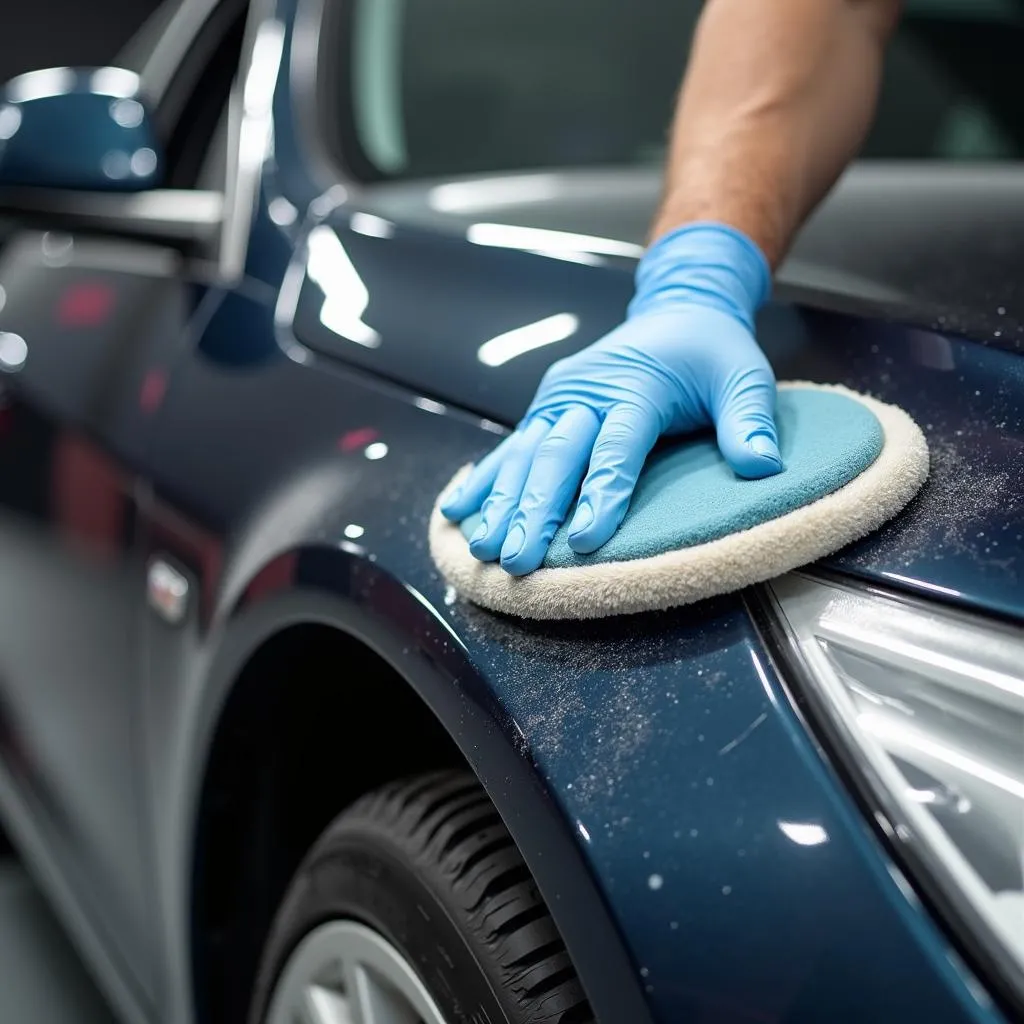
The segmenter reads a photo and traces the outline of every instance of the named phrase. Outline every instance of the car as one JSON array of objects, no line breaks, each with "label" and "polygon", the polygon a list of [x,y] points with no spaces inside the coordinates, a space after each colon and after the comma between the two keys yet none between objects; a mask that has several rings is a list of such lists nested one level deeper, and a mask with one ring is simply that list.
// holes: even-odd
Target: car
[{"label": "car", "polygon": [[359,1024],[1010,1021],[1024,1013],[1024,490],[1024,179],[1019,67],[1024,11],[1010,0],[910,0],[891,54],[878,122],[863,154],[800,234],[757,325],[779,378],[838,382],[905,407],[928,436],[932,476],[914,503],[889,526],[802,572],[687,608],[592,622],[530,622],[474,608],[437,574],[426,529],[436,497],[458,467],[481,456],[515,425],[550,362],[595,340],[621,321],[658,193],[665,124],[699,4],[362,0],[168,0],[109,69],[44,69],[7,84],[0,122],[0,816],[120,1017],[136,1024],[355,1022]]}]

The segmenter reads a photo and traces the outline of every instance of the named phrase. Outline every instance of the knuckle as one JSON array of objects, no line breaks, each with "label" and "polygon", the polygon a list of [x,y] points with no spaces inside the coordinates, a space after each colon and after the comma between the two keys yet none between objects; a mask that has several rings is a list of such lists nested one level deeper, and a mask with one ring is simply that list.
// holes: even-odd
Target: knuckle
[{"label": "knuckle", "polygon": [[606,465],[597,468],[590,475],[585,484],[585,494],[591,498],[593,503],[603,506],[614,499],[623,489],[629,477],[619,467]]},{"label": "knuckle", "polygon": [[594,448],[594,455],[599,458],[602,463],[613,465],[619,464],[627,458],[634,444],[635,440],[630,431],[616,427],[603,432],[596,442]]},{"label": "knuckle", "polygon": [[508,502],[507,495],[496,489],[484,501],[481,508],[481,513],[485,519],[489,522],[499,517],[503,514]]},{"label": "knuckle", "polygon": [[[511,533],[516,526],[520,527],[529,539],[535,531],[533,529],[531,523],[532,517],[528,508],[521,504],[510,518],[508,525],[508,533]],[[524,549],[529,546],[528,542],[524,547]]]},{"label": "knuckle", "polygon": [[585,487],[588,492],[597,492],[603,501],[611,498],[626,490],[631,490],[634,479],[633,460],[628,452],[620,446],[611,446],[599,456],[595,455],[590,472],[585,482]]},{"label": "knuckle", "polygon": [[521,498],[514,520],[526,527],[528,518],[532,518],[536,513],[550,505],[552,497],[547,486],[534,484],[527,487]]},{"label": "knuckle", "polygon": [[628,446],[635,440],[636,432],[632,425],[618,421],[608,424],[600,436],[599,443],[602,448],[612,448],[622,446]]},{"label": "knuckle", "polygon": [[746,365],[743,369],[735,371],[730,376],[728,386],[731,391],[736,391],[758,393],[774,393],[776,386],[774,375],[764,355],[759,350],[759,357],[756,362]]},{"label": "knuckle", "polygon": [[572,438],[563,426],[556,425],[538,447],[536,457],[536,461],[546,460],[561,457],[565,449],[571,442]]}]

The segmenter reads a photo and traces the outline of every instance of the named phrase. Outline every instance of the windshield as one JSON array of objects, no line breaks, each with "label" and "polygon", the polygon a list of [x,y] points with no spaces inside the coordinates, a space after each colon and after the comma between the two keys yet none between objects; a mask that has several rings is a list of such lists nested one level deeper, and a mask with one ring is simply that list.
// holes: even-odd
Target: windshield
[{"label": "windshield", "polygon": [[[351,54],[351,60],[335,60],[333,110],[346,109],[348,128],[340,133],[346,163],[372,178],[414,178],[546,168],[657,165],[664,159],[666,134],[701,1],[690,0],[360,0],[326,54]],[[1019,84],[1019,56],[1024,46],[1024,17],[1018,0],[905,0],[903,20],[889,51],[877,120],[861,155],[868,159],[1001,160],[1018,159],[1024,149],[1024,91]]]}]

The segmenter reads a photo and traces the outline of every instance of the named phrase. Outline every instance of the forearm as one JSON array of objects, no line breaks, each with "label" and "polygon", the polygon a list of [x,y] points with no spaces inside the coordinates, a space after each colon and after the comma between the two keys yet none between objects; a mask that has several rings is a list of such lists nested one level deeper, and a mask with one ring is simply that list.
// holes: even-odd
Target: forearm
[{"label": "forearm", "polygon": [[802,222],[825,194],[861,145],[874,113],[885,45],[896,20],[900,0],[709,0],[698,27],[674,123],[662,205],[652,228],[652,239],[691,221],[712,220],[729,224],[755,241],[775,268]]}]

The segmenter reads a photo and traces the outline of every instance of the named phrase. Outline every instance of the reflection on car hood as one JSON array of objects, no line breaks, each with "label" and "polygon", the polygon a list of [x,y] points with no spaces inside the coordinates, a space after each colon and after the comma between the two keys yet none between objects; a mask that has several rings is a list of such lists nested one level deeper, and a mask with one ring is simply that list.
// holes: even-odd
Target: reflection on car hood
[{"label": "reflection on car hood", "polygon": [[[934,329],[963,332],[988,344],[1024,351],[1024,284],[1017,270],[1024,262],[1024,179],[1013,166],[902,162],[853,165],[802,231],[776,278],[780,294],[813,304],[857,312],[877,312]],[[647,167],[601,170],[510,174],[466,179],[387,184],[372,189],[371,208],[386,218],[458,234],[489,224],[575,233],[618,242],[637,254],[641,251],[661,190],[661,171]]]}]

